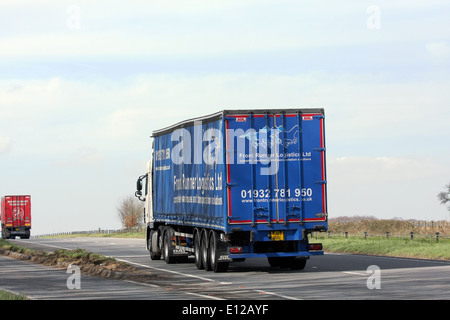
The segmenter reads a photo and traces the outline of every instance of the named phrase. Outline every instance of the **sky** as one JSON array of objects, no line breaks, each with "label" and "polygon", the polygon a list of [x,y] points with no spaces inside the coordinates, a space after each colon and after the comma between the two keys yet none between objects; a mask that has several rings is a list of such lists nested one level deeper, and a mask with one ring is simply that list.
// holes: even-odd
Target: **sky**
[{"label": "sky", "polygon": [[121,226],[116,214],[121,199],[134,194],[136,178],[145,172],[151,149],[150,135],[153,131],[186,119],[213,113],[225,109],[292,108],[324,108],[326,115],[326,133],[329,217],[352,216],[430,220],[450,219],[450,211],[438,202],[437,195],[450,180],[450,1],[438,0],[350,0],[343,3],[337,1],[265,0],[168,0],[164,1],[142,0],[119,1],[83,0],[1,0],[0,5],[0,194],[32,194],[33,234],[102,229],[117,229]]}]

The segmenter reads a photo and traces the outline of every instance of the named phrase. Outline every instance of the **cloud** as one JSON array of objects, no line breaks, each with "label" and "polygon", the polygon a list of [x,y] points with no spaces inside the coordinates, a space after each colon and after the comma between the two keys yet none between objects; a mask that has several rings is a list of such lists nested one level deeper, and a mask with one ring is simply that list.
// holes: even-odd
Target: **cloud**
[{"label": "cloud", "polygon": [[69,156],[64,159],[56,161],[55,164],[56,166],[69,167],[85,167],[98,166],[104,163],[105,159],[105,155],[98,153],[97,149],[95,148],[83,146],[79,148]]},{"label": "cloud", "polygon": [[129,140],[137,138],[147,140],[153,131],[185,119],[212,113],[224,109],[324,107],[327,115],[327,140],[336,156],[362,156],[367,155],[386,156],[416,153],[417,141],[430,150],[437,151],[448,137],[448,120],[450,116],[448,82],[382,83],[372,76],[348,76],[338,77],[321,73],[307,73],[291,75],[228,73],[208,75],[156,74],[140,75],[118,80],[81,81],[58,78],[34,80],[0,80],[1,133],[15,140],[15,150],[20,153],[47,154],[58,154],[62,149],[70,152],[82,146],[101,145],[103,150],[130,147]]},{"label": "cloud", "polygon": [[[3,13],[0,17],[4,22],[2,45],[0,56],[18,58],[69,57],[154,56],[218,55],[268,52],[316,47],[337,47],[378,43],[391,43],[400,39],[417,39],[417,33],[407,29],[410,25],[404,23],[410,13],[418,11],[426,5],[439,7],[443,3],[437,0],[430,4],[425,1],[404,2],[400,5],[380,4],[382,17],[381,30],[389,30],[381,35],[369,31],[366,25],[368,4],[354,1],[344,4],[328,1],[320,4],[291,1],[212,1],[198,0],[187,1],[129,1],[126,6],[120,1],[110,1],[106,4],[80,0],[75,6],[72,2],[47,1],[42,5],[32,7],[15,5],[16,1],[3,1]],[[423,40],[434,27],[428,27],[433,20],[426,15],[421,21],[420,36]],[[75,12],[68,9],[73,7],[80,8]],[[440,35],[449,34],[441,30]]]},{"label": "cloud", "polygon": [[411,158],[395,157],[351,157],[329,158],[327,162],[328,197],[328,204],[330,216],[357,215],[371,215],[381,218],[391,218],[398,217],[407,219],[433,220],[446,218],[446,208],[439,205],[437,198],[440,187],[446,183],[450,174],[447,162],[439,159],[416,156]]},{"label": "cloud", "polygon": [[10,137],[1,137],[0,135],[0,155],[6,154],[10,149],[11,145],[11,141]]},{"label": "cloud", "polygon": [[358,186],[366,184],[375,184],[382,183],[391,184],[400,183],[417,180],[432,176],[438,176],[449,170],[429,158],[407,157],[366,157],[351,156],[347,157],[331,158],[328,161],[330,181],[334,181],[341,186],[350,186],[348,185]]},{"label": "cloud", "polygon": [[450,45],[446,42],[432,42],[434,43],[430,43],[426,44],[426,49],[427,51],[435,61],[442,62],[446,61],[450,61]]}]

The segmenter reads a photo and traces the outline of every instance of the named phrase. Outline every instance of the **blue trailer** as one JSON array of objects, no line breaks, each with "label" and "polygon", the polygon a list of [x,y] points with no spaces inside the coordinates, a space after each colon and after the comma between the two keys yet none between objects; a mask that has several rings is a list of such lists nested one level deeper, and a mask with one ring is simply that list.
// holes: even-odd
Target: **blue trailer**
[{"label": "blue trailer", "polygon": [[261,110],[225,110],[203,117],[187,120],[166,128],[154,131],[152,152],[146,173],[138,178],[136,196],[145,203],[146,243],[152,259],[163,259],[168,263],[186,261],[189,255],[194,255],[197,268],[217,271],[227,271],[230,262],[257,257],[266,257],[271,266],[303,269],[310,255],[323,255],[322,244],[309,242],[311,232],[323,232],[327,230],[327,207],[324,109],[266,109]]}]

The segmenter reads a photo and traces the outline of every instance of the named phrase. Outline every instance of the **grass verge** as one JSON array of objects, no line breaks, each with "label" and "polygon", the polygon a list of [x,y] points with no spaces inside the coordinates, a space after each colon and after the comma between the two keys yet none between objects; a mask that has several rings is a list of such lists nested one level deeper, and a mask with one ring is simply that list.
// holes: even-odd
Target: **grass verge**
[{"label": "grass verge", "polygon": [[80,269],[82,274],[115,279],[129,280],[147,283],[157,280],[165,279],[166,276],[153,273],[146,269],[140,269],[132,265],[117,260],[111,257],[107,257],[100,254],[90,252],[83,249],[79,249],[69,250],[61,249],[50,252],[46,252],[24,248],[13,244],[5,240],[0,239],[0,254],[4,254],[16,259],[25,260],[36,263],[59,268],[67,268],[71,265],[77,265]]},{"label": "grass verge", "polygon": [[0,290],[0,300],[28,300],[26,296],[22,294],[17,294],[2,290]]},{"label": "grass verge", "polygon": [[323,243],[324,251],[329,252],[355,254],[379,255],[386,256],[427,259],[442,260],[450,260],[450,239],[442,239],[438,242],[433,239],[413,239],[415,240],[396,238],[367,238],[367,239],[355,237],[343,238],[336,238],[318,237],[317,240]]},{"label": "grass verge", "polygon": [[45,252],[21,247],[0,238],[0,249],[3,251],[8,251],[21,254],[30,257],[25,259],[38,263],[55,266],[65,264],[79,264],[85,266],[97,266],[102,267],[102,269],[116,270],[122,272],[130,272],[135,270],[135,268],[123,262],[117,261],[113,258],[104,256],[100,254],[90,252],[83,249],[77,249],[71,250],[59,249],[52,252]]},{"label": "grass verge", "polygon": [[[89,273],[98,275],[102,273],[109,277],[112,271],[127,272],[131,272],[135,270],[135,268],[124,263],[116,261],[114,258],[104,256],[96,253],[92,253],[82,249],[69,250],[61,249],[49,253],[37,250],[28,249],[11,243],[0,238],[0,249],[1,253],[10,255],[9,251],[20,255],[20,259],[30,260],[33,262],[51,266],[58,266],[70,264],[80,265],[83,270]],[[17,294],[0,289],[0,300],[27,300],[28,298],[22,294]]]},{"label": "grass verge", "polygon": [[28,248],[21,247],[11,243],[6,240],[2,239],[0,239],[0,249],[6,250],[19,253],[26,255],[29,255],[35,252],[35,250],[28,249]]}]

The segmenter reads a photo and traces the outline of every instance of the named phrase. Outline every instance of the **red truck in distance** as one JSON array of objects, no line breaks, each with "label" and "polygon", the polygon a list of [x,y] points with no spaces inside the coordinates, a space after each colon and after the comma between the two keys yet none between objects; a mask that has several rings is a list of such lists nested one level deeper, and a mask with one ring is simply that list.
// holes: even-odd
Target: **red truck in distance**
[{"label": "red truck in distance", "polygon": [[23,239],[27,239],[30,237],[31,221],[31,195],[8,195],[1,198],[1,224],[2,238],[5,239],[14,238],[19,235]]}]

